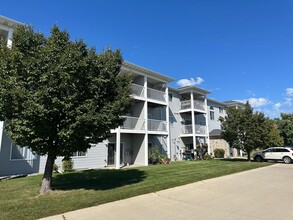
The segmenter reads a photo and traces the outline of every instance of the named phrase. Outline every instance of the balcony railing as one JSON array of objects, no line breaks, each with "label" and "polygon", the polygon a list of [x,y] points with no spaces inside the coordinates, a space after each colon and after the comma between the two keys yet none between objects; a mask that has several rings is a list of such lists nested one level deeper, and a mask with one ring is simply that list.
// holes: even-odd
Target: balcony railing
[{"label": "balcony railing", "polygon": [[132,84],[131,87],[132,91],[132,95],[135,96],[143,98],[144,96],[144,87],[140,85],[136,84]]},{"label": "balcony railing", "polygon": [[192,134],[192,125],[191,124],[189,125],[183,125],[182,128],[182,133],[185,134]]},{"label": "balcony railing", "polygon": [[148,130],[151,131],[159,131],[164,132],[162,131],[167,131],[167,125],[166,121],[160,120],[148,119]]},{"label": "balcony railing", "polygon": [[[194,101],[194,109],[205,111],[206,110],[205,105],[203,101],[195,100]],[[182,101],[181,104],[181,110],[191,109],[191,100],[186,100],[188,101]]]},{"label": "balcony railing", "polygon": [[121,126],[122,129],[137,130],[145,130],[145,121],[144,119],[140,119],[136,117],[123,116],[127,119],[123,122],[125,123]]},{"label": "balcony railing", "polygon": [[[206,134],[206,126],[200,125],[195,125],[195,134]],[[192,126],[191,124],[189,125],[183,125],[182,129],[182,133],[185,134],[190,134],[194,133],[192,131]]]},{"label": "balcony railing", "polygon": [[147,97],[151,99],[159,101],[166,102],[166,93],[161,91],[149,88],[147,90]]}]

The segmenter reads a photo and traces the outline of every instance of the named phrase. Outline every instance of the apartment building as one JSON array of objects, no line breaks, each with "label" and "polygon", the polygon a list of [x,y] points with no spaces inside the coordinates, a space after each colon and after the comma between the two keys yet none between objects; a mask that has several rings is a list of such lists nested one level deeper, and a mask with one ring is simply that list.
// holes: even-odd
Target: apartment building
[{"label": "apartment building", "polygon": [[[126,72],[131,74],[132,78],[132,96],[134,100],[133,106],[127,115],[123,115],[125,121],[123,125],[111,131],[112,136],[100,143],[93,143],[90,149],[85,152],[74,152],[72,157],[75,169],[85,169],[111,167],[118,169],[123,166],[132,165],[141,165],[146,166],[149,164],[148,159],[149,151],[156,148],[162,154],[173,160],[181,160],[186,159],[185,150],[193,151],[199,145],[208,144],[208,153],[212,154],[214,148],[224,147],[227,152],[226,156],[230,156],[230,150],[228,145],[220,138],[221,128],[218,118],[225,115],[225,110],[228,106],[241,107],[241,103],[234,101],[220,102],[207,98],[209,91],[193,86],[189,86],[181,88],[172,88],[167,85],[175,79],[129,62],[124,62],[121,68],[121,72]],[[4,122],[0,122],[0,176],[16,174],[43,173],[46,161],[46,156],[35,155],[29,148],[15,145],[5,132],[4,127]],[[22,23],[0,16],[0,37],[6,41],[8,47],[12,47],[12,40],[13,28]],[[56,164],[61,167],[63,157],[56,158]]]}]

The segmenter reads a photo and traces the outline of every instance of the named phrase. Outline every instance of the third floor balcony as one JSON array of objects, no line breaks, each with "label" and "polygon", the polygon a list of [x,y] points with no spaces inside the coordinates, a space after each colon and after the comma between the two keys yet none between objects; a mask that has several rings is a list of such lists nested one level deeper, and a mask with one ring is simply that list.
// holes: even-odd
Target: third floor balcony
[{"label": "third floor balcony", "polygon": [[[166,103],[166,93],[162,91],[150,88],[147,88],[147,98],[150,99],[157,101]],[[131,88],[133,97],[138,98],[146,98],[144,86],[132,83]]]},{"label": "third floor balcony", "polygon": [[[203,100],[202,101],[198,100],[194,100],[193,102],[194,110],[206,111],[206,109],[205,104]],[[191,100],[187,100],[185,101],[181,101],[181,110],[190,110],[192,109],[192,105],[190,104],[192,104]]]}]

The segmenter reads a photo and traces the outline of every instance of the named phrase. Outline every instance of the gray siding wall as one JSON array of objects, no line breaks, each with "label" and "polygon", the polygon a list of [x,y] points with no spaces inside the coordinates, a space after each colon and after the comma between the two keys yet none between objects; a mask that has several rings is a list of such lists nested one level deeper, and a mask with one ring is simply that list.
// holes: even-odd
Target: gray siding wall
[{"label": "gray siding wall", "polygon": [[[215,129],[221,129],[221,124],[219,120],[219,117],[224,117],[226,115],[225,112],[224,106],[217,103],[213,102],[209,100],[207,104],[208,104],[208,109],[209,131],[210,132]],[[210,117],[210,106],[213,106],[214,108],[213,113],[214,111],[214,120],[211,120]],[[223,113],[220,113],[219,109],[220,107],[223,108]]]},{"label": "gray siding wall", "polygon": [[133,154],[132,159],[134,164],[140,165],[144,165],[145,157],[145,135],[135,135],[135,138],[132,138]]},{"label": "gray siding wall", "polygon": [[182,130],[181,131],[182,125],[181,120],[182,120],[181,116],[179,112],[181,108],[181,102],[178,93],[174,91],[170,90],[169,91],[172,95],[172,99],[169,99],[169,105],[170,129],[170,139],[171,155],[171,159],[174,159],[174,157],[178,159],[180,158],[180,149],[184,146],[181,138],[180,137]]},{"label": "gray siding wall", "polygon": [[[102,168],[106,166],[107,152],[107,148],[105,143],[100,143],[93,145],[87,152],[87,156],[81,157],[72,157],[72,158],[74,165],[74,169],[89,169]],[[39,172],[43,173],[44,172],[47,156],[42,156],[40,162],[40,168]],[[62,168],[62,161],[63,157],[58,157],[55,162],[55,164],[59,166],[61,170]]]},{"label": "gray siding wall", "polygon": [[27,174],[36,173],[39,171],[39,167],[40,161],[39,156],[35,156],[33,160],[33,158],[27,159],[11,160],[11,141],[7,135],[6,136],[5,132],[1,132],[2,136],[1,146],[0,153],[0,176],[12,175],[21,174]]}]

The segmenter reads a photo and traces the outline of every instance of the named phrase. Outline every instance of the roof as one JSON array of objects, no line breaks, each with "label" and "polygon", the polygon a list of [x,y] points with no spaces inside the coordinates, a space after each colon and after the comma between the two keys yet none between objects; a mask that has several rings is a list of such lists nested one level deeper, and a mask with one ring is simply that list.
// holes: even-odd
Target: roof
[{"label": "roof", "polygon": [[245,105],[246,104],[241,101],[234,100],[230,100],[228,101],[224,101],[223,103],[227,106],[238,106],[236,105],[244,107]]},{"label": "roof", "polygon": [[210,137],[217,137],[221,136],[222,130],[218,129],[213,129],[209,134]]},{"label": "roof", "polygon": [[129,62],[125,61],[124,61],[122,65],[122,69],[124,68],[126,70],[135,71],[139,73],[143,73],[147,75],[148,76],[152,77],[156,79],[159,79],[165,82],[171,82],[175,80],[175,79],[162,74],[156,72],[145,68]]},{"label": "roof", "polygon": [[0,16],[0,24],[10,27],[14,27],[18,25],[25,25],[22,23],[9,18],[5,17],[1,15]]},{"label": "roof", "polygon": [[179,93],[179,94],[190,93],[192,91],[198,94],[205,95],[210,94],[208,93],[212,93],[210,91],[203,89],[193,86],[187,86],[179,88],[175,88],[169,87],[169,89],[170,89]]}]

